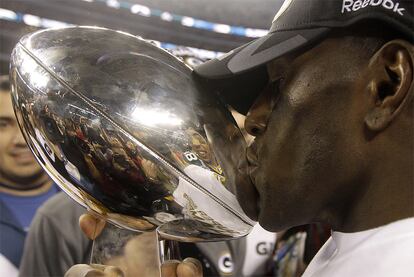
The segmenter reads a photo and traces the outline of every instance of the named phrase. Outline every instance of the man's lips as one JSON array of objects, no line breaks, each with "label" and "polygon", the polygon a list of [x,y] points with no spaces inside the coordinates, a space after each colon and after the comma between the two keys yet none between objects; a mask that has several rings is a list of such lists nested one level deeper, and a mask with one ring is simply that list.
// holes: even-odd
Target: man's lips
[{"label": "man's lips", "polygon": [[247,216],[253,220],[257,221],[259,212],[259,195],[257,189],[252,181],[251,176],[252,170],[257,169],[257,165],[254,166],[250,165],[249,158],[247,158],[247,153],[242,155],[238,167],[239,174],[237,174],[238,181],[236,183],[238,184],[237,197],[240,204]]},{"label": "man's lips", "polygon": [[10,154],[11,157],[18,163],[24,164],[28,163],[32,163],[36,161],[35,160],[32,153],[28,150],[21,150],[17,151],[12,151]]}]

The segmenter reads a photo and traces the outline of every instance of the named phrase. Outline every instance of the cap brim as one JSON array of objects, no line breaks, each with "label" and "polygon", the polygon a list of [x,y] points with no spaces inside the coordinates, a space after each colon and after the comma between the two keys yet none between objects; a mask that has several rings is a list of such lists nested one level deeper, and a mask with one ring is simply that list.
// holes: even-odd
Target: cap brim
[{"label": "cap brim", "polygon": [[241,113],[246,114],[250,106],[256,97],[257,93],[265,86],[268,80],[266,69],[263,65],[272,60],[310,45],[328,33],[329,28],[315,28],[310,29],[283,31],[275,31],[231,51],[215,59],[206,62],[196,67],[194,70],[195,77],[209,86],[211,91],[219,92],[225,102]]},{"label": "cap brim", "polygon": [[318,39],[328,32],[330,28],[314,28],[312,29],[295,30],[285,31],[275,31],[233,50],[226,54],[197,66],[194,71],[198,75],[203,78],[214,79],[219,79],[228,78],[246,72],[284,55],[310,43]]}]

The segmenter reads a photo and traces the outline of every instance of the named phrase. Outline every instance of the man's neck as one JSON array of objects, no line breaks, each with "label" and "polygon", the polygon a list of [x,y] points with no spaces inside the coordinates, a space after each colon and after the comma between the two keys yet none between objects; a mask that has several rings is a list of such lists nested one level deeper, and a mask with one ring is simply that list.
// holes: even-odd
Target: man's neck
[{"label": "man's neck", "polygon": [[[357,194],[351,203],[348,203],[347,208],[341,215],[342,222],[334,226],[334,230],[345,232],[356,232],[370,229],[382,226],[404,218],[414,217],[414,185],[413,181],[414,176],[412,171],[401,170],[395,166],[385,168],[381,168],[374,173],[370,179]],[[402,163],[395,163],[400,165]]]}]

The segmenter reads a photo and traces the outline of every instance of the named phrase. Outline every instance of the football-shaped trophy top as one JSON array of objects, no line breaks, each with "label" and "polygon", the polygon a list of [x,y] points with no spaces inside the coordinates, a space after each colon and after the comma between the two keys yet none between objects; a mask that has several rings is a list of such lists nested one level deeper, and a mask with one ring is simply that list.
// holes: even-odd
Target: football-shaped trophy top
[{"label": "football-shaped trophy top", "polygon": [[191,69],[173,55],[149,42],[127,33],[96,27],[71,27],[43,30],[23,37],[13,50],[11,66],[12,94],[17,118],[26,140],[38,160],[54,181],[68,194],[79,203],[94,213],[119,226],[138,231],[158,230],[164,237],[184,241],[220,240],[240,237],[246,235],[254,224],[243,212],[235,197],[232,167],[232,154],[225,145],[232,145],[232,149],[244,149],[243,140],[229,112],[221,102],[210,93],[206,93],[193,79]]}]

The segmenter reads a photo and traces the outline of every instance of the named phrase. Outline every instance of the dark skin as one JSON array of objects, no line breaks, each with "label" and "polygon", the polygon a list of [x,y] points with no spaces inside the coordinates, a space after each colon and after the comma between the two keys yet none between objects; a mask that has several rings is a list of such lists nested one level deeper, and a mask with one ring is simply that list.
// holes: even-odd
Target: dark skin
[{"label": "dark skin", "polygon": [[413,135],[413,74],[414,54],[413,45],[403,40],[394,40],[387,43],[373,55],[350,47],[343,47],[345,38],[328,38],[307,52],[276,59],[267,65],[271,81],[283,78],[278,89],[268,89],[262,92],[248,113],[245,124],[246,130],[255,137],[255,142],[248,150],[248,167],[241,166],[237,194],[240,203],[250,217],[258,220],[263,227],[271,231],[278,231],[294,226],[318,221],[328,223],[337,231],[353,232],[374,228],[401,219],[414,216]]},{"label": "dark skin", "polygon": [[[282,57],[267,64],[270,81],[283,80],[277,88],[270,86],[261,93],[251,108],[245,122],[245,129],[256,139],[247,152],[247,162],[244,156],[240,159],[239,172],[236,176],[237,196],[242,207],[252,219],[258,219],[262,226],[271,231],[280,231],[294,226],[318,221],[330,224],[336,231],[353,232],[374,228],[401,219],[414,216],[414,142],[413,138],[414,110],[413,103],[414,91],[413,76],[414,52],[413,45],[403,40],[391,40],[372,55],[352,47],[344,47],[345,38],[328,38],[306,52]],[[162,276],[201,276],[200,265],[192,260],[179,264],[175,262],[163,265]],[[80,221],[85,233],[99,224],[90,223],[85,216]],[[102,276],[111,276],[106,272]]]}]

